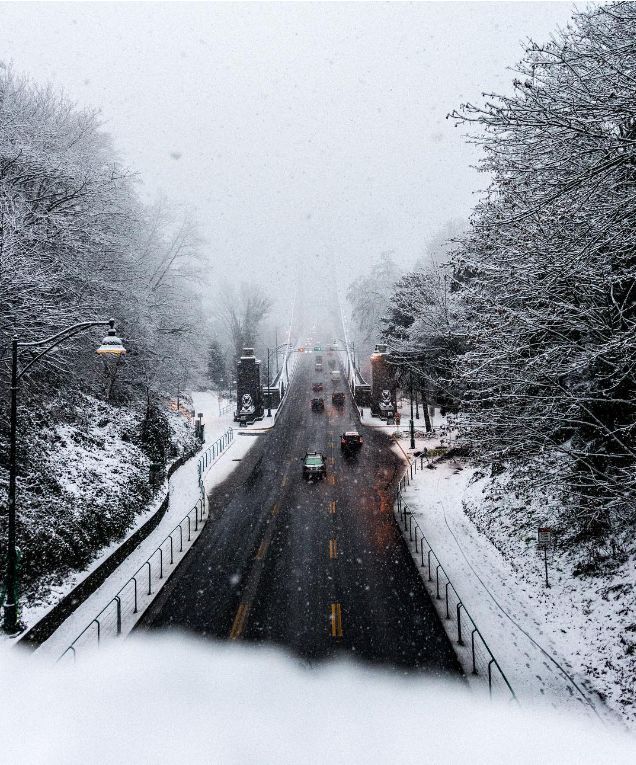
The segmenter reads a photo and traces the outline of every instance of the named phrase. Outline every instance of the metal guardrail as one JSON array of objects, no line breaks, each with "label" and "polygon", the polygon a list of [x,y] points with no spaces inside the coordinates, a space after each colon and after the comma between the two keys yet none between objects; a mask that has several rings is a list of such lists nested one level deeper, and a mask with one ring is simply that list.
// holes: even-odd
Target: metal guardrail
[{"label": "metal guardrail", "polygon": [[[144,600],[153,595],[153,583],[163,580],[166,570],[175,564],[175,552],[184,554],[184,541],[192,541],[192,533],[197,531],[204,525],[208,518],[204,497],[201,497],[194,506],[164,539],[160,544],[106,605],[79,634],[59,657],[57,661],[61,661],[69,652],[76,661],[78,645],[88,636],[99,647],[106,633],[117,638],[122,634],[122,618],[124,614],[133,615],[139,612],[140,599],[143,593]],[[179,549],[174,551],[178,540]],[[187,540],[185,537],[187,521]]]},{"label": "metal guardrail", "polygon": [[206,447],[199,457],[198,466],[198,475],[199,485],[202,492],[202,479],[204,474],[207,469],[224,449],[233,441],[234,435],[234,429],[231,427],[211,445]]},{"label": "metal guardrail", "polygon": [[219,416],[223,416],[231,412],[235,409],[236,405],[235,402],[231,401],[229,403],[219,409]]},{"label": "metal guardrail", "polygon": [[[415,552],[419,554],[419,567],[425,571],[425,583],[435,599],[438,610],[445,621],[456,623],[455,636],[456,645],[467,651],[472,674],[487,676],[489,693],[493,697],[493,690],[504,692],[513,701],[517,702],[516,696],[509,682],[448,576],[442,564],[427,539],[402,496],[403,491],[417,472],[417,459],[420,459],[420,470],[424,467],[424,457],[419,457],[411,463],[407,472],[400,481],[395,504],[395,510],[405,535],[408,533],[408,541],[415,544]],[[450,638],[450,629],[445,630]]]},{"label": "metal guardrail", "polygon": [[203,484],[203,476],[207,467],[234,439],[233,429],[229,428],[220,438],[207,448],[198,460],[198,483],[201,495],[194,506],[169,533],[99,613],[89,623],[58,658],[58,662],[70,653],[76,661],[78,647],[87,641],[99,647],[105,636],[118,637],[123,634],[123,617],[135,617],[141,606],[146,606],[152,598],[159,582],[165,578],[165,574],[181,560],[188,550],[184,550],[184,543],[191,542],[193,533],[197,533],[205,524],[209,517]]}]

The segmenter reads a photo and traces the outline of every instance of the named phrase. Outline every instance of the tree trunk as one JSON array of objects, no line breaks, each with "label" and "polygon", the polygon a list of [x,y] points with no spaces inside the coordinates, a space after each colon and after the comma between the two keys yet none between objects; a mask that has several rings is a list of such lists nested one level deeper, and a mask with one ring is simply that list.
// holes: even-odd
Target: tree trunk
[{"label": "tree trunk", "polygon": [[433,429],[430,417],[428,402],[428,395],[425,389],[420,390],[421,397],[421,401],[425,424],[425,428],[427,433],[431,433]]}]

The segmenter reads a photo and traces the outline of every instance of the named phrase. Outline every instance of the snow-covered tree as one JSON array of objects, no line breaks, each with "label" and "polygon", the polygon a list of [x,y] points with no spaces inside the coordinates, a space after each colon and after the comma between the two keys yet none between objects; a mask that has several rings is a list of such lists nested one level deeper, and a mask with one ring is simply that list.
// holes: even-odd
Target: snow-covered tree
[{"label": "snow-covered tree", "polygon": [[256,347],[262,322],[271,310],[272,301],[257,283],[243,282],[237,290],[227,284],[222,287],[219,293],[217,303],[217,317],[224,328],[229,342],[232,346],[235,362],[241,355],[244,347]]},{"label": "snow-covered tree", "polygon": [[384,252],[373,263],[366,273],[358,278],[349,285],[346,296],[351,308],[351,318],[354,329],[357,354],[362,359],[367,359],[381,336],[381,321],[387,309],[393,290],[394,285],[400,277],[400,271],[393,259],[391,252]]},{"label": "snow-covered tree", "polygon": [[456,356],[464,350],[463,306],[456,291],[452,291],[452,278],[446,270],[434,267],[416,270],[406,274],[397,281],[382,321],[382,338],[388,345],[392,363],[398,367],[404,384],[409,385],[412,376],[414,385],[419,389],[425,405],[435,400],[447,408],[454,408],[458,406],[459,393],[455,388],[451,369]]},{"label": "snow-covered tree", "polygon": [[454,117],[476,128],[473,140],[485,150],[481,169],[492,176],[490,188],[472,216],[471,228],[453,258],[466,309],[469,348],[456,369],[465,393],[469,440],[485,460],[535,465],[535,484],[561,484],[575,529],[588,536],[605,534],[636,515],[636,184],[636,108],[634,76],[636,69],[636,6],[623,2],[591,8],[575,16],[571,25],[545,45],[530,44],[519,66],[512,94],[488,94],[483,106],[464,105]]},{"label": "snow-covered tree", "polygon": [[[48,468],[47,459],[55,452],[51,445],[74,442],[59,435],[59,427],[81,431],[88,444],[95,438],[91,413],[108,428],[114,411],[96,399],[111,398],[121,409],[120,428],[129,443],[141,438],[150,426],[149,402],[182,380],[184,363],[192,364],[205,337],[199,306],[201,241],[187,215],[142,206],[135,193],[134,177],[121,163],[94,110],[79,110],[65,96],[49,87],[39,86],[5,68],[0,68],[0,401],[0,537],[4,536],[7,469],[9,350],[13,335],[24,341],[44,338],[81,320],[114,316],[128,351],[113,387],[111,374],[106,381],[95,349],[101,338],[98,330],[65,343],[31,368],[20,384],[18,460],[20,509],[20,543],[24,552],[23,577],[29,579],[86,563],[96,548],[121,534],[148,497],[146,476],[121,483],[121,491],[90,498],[79,493],[73,502],[64,499],[64,485]],[[154,417],[152,428],[166,431],[162,418]],[[0,544],[0,568],[6,547]],[[24,351],[21,364],[32,358]]]}]

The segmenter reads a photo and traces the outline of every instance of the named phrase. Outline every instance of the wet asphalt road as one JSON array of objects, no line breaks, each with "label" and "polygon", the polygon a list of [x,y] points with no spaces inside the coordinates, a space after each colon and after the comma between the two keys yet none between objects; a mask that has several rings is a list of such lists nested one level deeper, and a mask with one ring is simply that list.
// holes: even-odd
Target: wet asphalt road
[{"label": "wet asphalt road", "polygon": [[[460,674],[458,663],[395,521],[391,505],[392,488],[399,475],[400,461],[390,450],[387,435],[361,425],[347,389],[344,409],[331,406],[332,384],[329,380],[328,353],[323,353],[324,373],[314,373],[314,354],[301,355],[286,403],[274,430],[257,436],[241,435],[258,441],[228,479],[210,495],[212,517],[192,549],[144,616],[139,629],[184,629],[213,638],[278,644],[311,662],[345,651],[366,661],[383,663],[404,670],[418,669],[438,674]],[[307,449],[322,451],[327,459],[327,480],[312,482],[303,480],[301,459]],[[339,434],[348,429],[360,429],[365,443],[357,456],[345,459],[340,449]],[[324,382],[325,413],[311,412],[312,381]]]}]

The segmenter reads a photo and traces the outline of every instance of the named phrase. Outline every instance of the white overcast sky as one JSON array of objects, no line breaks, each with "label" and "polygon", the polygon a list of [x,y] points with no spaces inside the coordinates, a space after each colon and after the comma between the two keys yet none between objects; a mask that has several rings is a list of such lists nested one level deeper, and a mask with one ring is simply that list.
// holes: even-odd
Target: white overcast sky
[{"label": "white overcast sky", "polygon": [[153,198],[160,189],[171,199],[195,210],[207,242],[212,271],[222,277],[230,265],[239,267],[241,276],[271,274],[277,281],[300,261],[334,255],[350,275],[363,269],[365,261],[391,249],[405,266],[414,262],[435,230],[450,218],[467,217],[483,178],[470,168],[477,155],[445,115],[465,100],[479,100],[481,92],[508,90],[513,76],[509,69],[521,56],[521,43],[528,37],[543,41],[572,15],[571,3],[286,3],[277,4],[105,3],[0,3],[0,59],[39,82],[53,81],[81,105],[97,106],[125,161],[142,175],[144,193]]}]

